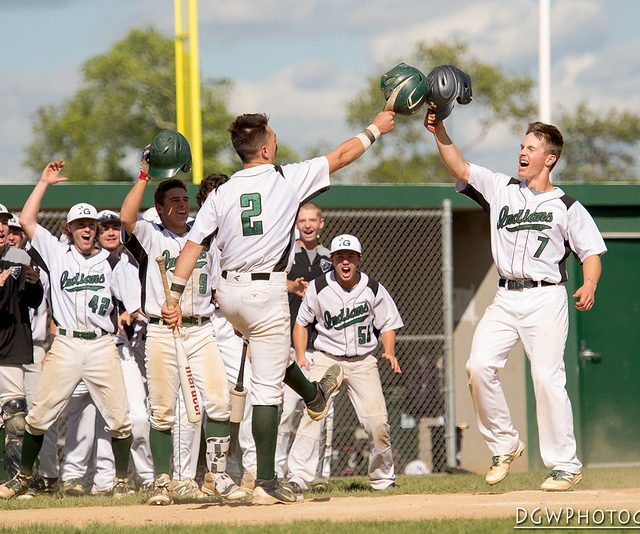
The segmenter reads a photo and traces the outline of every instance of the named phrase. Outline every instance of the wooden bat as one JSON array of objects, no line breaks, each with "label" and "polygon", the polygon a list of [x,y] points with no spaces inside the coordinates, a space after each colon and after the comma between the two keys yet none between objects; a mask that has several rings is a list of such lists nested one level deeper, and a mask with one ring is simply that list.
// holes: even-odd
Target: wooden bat
[{"label": "wooden bat", "polygon": [[[195,383],[182,341],[182,337],[179,328],[175,327],[173,330],[174,341],[176,352],[176,357],[181,390],[185,401],[186,411],[189,422],[194,423],[200,422],[202,418],[202,414]],[[160,256],[155,259],[160,271],[166,299],[168,305],[172,310],[176,302],[171,296],[167,276],[164,257]]]},{"label": "wooden bat", "polygon": [[248,342],[243,338],[243,346],[240,366],[237,381],[231,392],[230,439],[229,455],[234,456],[237,449],[239,426],[244,417],[245,406],[247,393],[247,389],[243,386],[244,371]]}]

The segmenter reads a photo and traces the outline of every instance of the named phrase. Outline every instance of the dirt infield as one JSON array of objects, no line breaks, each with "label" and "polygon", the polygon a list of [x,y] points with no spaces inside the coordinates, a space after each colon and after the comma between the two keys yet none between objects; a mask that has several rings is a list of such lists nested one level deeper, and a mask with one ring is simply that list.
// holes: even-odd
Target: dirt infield
[{"label": "dirt infield", "polygon": [[300,504],[285,506],[266,506],[203,504],[188,504],[165,507],[150,507],[145,505],[109,507],[90,507],[18,510],[4,510],[0,515],[0,527],[16,527],[31,524],[64,524],[76,527],[84,527],[94,523],[107,523],[132,526],[160,525],[169,523],[192,524],[256,524],[285,523],[306,520],[358,521],[443,519],[460,518],[514,518],[518,507],[531,511],[537,507],[555,510],[570,507],[576,510],[630,510],[631,514],[640,509],[640,488],[591,490],[555,493],[544,493],[540,491],[519,491],[506,493],[403,495],[395,495],[384,497],[352,497],[325,499],[312,499]]}]

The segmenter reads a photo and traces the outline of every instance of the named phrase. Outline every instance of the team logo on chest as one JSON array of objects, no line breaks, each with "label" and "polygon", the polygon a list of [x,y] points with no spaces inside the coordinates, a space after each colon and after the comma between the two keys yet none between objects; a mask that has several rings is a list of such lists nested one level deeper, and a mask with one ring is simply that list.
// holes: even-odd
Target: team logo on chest
[{"label": "team logo on chest", "polygon": [[363,321],[368,317],[369,311],[368,303],[357,304],[354,308],[343,308],[340,312],[333,316],[328,310],[324,312],[324,325],[326,329],[331,329],[340,330]]},{"label": "team logo on chest", "polygon": [[[164,257],[165,267],[166,270],[170,270],[174,268],[177,262],[177,257],[172,256],[170,250],[164,250],[161,255]],[[207,255],[206,251],[202,251],[199,255],[198,259],[195,265],[195,268],[200,268],[204,267],[207,263]]]},{"label": "team logo on chest", "polygon": [[86,275],[83,273],[77,273],[71,276],[69,272],[65,270],[61,275],[60,284],[61,289],[69,292],[88,291],[97,291],[104,288],[105,278],[104,273],[93,275]]},{"label": "team logo on chest", "polygon": [[521,209],[513,214],[509,214],[509,206],[504,206],[500,211],[497,224],[497,229],[505,228],[508,232],[515,232],[523,230],[537,230],[539,231],[551,228],[551,226],[543,223],[549,223],[553,221],[553,212],[536,211],[532,212],[529,209],[525,210]]}]

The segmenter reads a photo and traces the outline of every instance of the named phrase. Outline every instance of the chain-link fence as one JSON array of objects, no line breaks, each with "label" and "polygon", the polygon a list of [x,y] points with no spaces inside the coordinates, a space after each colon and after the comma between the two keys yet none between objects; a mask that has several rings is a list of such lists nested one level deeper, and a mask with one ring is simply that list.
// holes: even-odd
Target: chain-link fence
[{"label": "chain-link fence", "polygon": [[[396,303],[405,325],[397,334],[396,353],[403,372],[398,375],[392,371],[386,360],[380,361],[379,368],[386,400],[397,472],[401,472],[410,461],[420,458],[435,471],[442,471],[447,464],[445,429],[448,400],[445,396],[445,358],[452,334],[446,318],[447,304],[443,288],[451,287],[451,280],[447,280],[446,235],[446,209],[399,210],[395,209],[362,210],[326,210],[324,214],[326,221],[322,239],[327,245],[335,235],[347,233],[357,236],[362,244],[364,259],[362,269],[385,286]],[[334,420],[332,473],[336,475],[367,474],[369,448],[364,434],[360,431],[356,416],[347,395],[341,392],[336,399]],[[378,347],[377,356],[383,351]]]},{"label": "chain-link fence", "polygon": [[[397,334],[396,351],[403,373],[395,374],[385,360],[380,362],[379,368],[388,409],[396,471],[401,473],[408,463],[417,459],[424,461],[431,470],[437,472],[455,464],[455,437],[451,439],[453,422],[447,415],[453,412],[453,392],[448,388],[446,371],[451,367],[450,349],[452,332],[448,314],[451,303],[451,268],[448,252],[450,245],[450,210],[447,205],[441,209],[361,209],[353,210],[335,209],[325,210],[326,225],[321,239],[327,246],[334,236],[345,233],[356,235],[361,241],[364,259],[362,269],[385,286],[397,304],[405,326]],[[347,395],[342,391],[336,398],[333,429],[331,475],[367,475],[369,446]],[[61,234],[66,211],[51,211],[40,212],[39,222],[57,236]],[[381,355],[381,346],[375,353]]]}]

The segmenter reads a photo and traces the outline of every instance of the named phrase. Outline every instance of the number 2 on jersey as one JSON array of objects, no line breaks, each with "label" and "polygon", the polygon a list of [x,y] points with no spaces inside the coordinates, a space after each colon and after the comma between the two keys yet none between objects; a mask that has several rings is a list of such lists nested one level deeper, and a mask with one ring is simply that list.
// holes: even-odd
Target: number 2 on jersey
[{"label": "number 2 on jersey", "polygon": [[240,204],[242,208],[248,208],[241,212],[241,216],[243,236],[248,236],[261,235],[263,232],[263,225],[261,220],[252,220],[253,217],[259,216],[262,212],[261,197],[260,193],[247,193],[240,196]]}]

